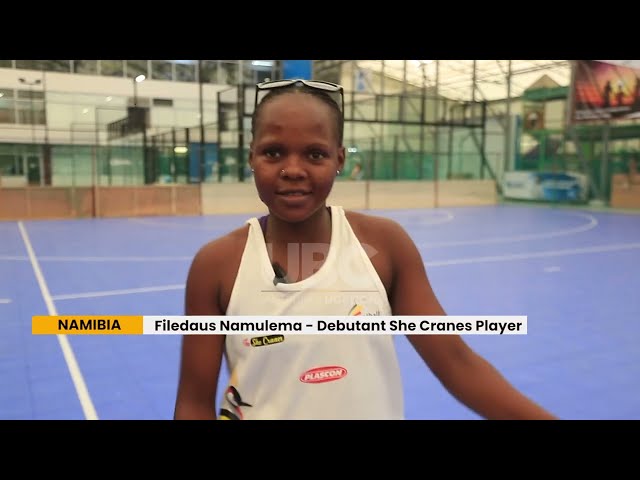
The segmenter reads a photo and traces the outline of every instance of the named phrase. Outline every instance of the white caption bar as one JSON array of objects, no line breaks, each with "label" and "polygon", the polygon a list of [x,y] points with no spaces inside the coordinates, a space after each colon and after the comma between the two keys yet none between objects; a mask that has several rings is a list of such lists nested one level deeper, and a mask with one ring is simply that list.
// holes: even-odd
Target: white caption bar
[{"label": "white caption bar", "polygon": [[286,334],[315,334],[320,335],[353,334],[461,334],[518,335],[527,334],[527,316],[522,316],[143,316],[143,334],[171,334],[175,335],[192,334],[255,335]]}]

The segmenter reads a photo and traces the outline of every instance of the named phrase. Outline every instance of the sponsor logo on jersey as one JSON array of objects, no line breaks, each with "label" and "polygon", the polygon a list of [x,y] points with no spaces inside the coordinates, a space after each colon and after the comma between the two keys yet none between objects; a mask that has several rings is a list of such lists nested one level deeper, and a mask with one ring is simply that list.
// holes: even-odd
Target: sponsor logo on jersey
[{"label": "sponsor logo on jersey", "polygon": [[246,346],[254,347],[258,347],[272,345],[282,343],[285,339],[284,335],[267,335],[269,336],[264,336],[249,338],[245,338],[242,343]]},{"label": "sponsor logo on jersey", "polygon": [[302,383],[322,383],[334,381],[344,378],[347,374],[347,369],[340,366],[325,366],[323,367],[318,367],[308,370],[301,374],[299,378]]},{"label": "sponsor logo on jersey", "polygon": [[232,385],[230,385],[225,392],[224,398],[229,408],[224,407],[220,409],[219,419],[224,420],[244,420],[243,407],[251,407],[253,406],[243,400],[238,390]]},{"label": "sponsor logo on jersey", "polygon": [[355,304],[350,310],[348,314],[350,316],[380,316],[381,314],[380,310],[375,310],[374,312],[370,313],[365,312],[365,308],[364,306],[359,304]]}]

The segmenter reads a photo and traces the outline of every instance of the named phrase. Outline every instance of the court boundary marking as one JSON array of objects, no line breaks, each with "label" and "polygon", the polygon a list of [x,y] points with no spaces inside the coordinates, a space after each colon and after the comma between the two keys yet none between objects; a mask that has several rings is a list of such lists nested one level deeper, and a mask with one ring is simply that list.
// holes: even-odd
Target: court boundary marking
[{"label": "court boundary marking", "polygon": [[[434,261],[426,261],[422,263],[429,268],[437,267],[466,264],[483,263],[488,263],[510,261],[517,261],[530,259],[556,257],[584,254],[603,253],[622,251],[636,249],[640,248],[640,242],[621,244],[597,245],[579,248],[556,250],[550,250],[539,252],[521,253],[492,256],[468,257],[453,259]],[[176,290],[184,290],[185,284],[170,284],[157,286],[115,290],[99,291],[53,295],[51,299],[58,300],[71,300],[85,298],[89,298],[124,295],[142,293],[149,293]]]},{"label": "court boundary marking", "polygon": [[[470,240],[435,242],[416,242],[416,246],[420,249],[432,248],[443,248],[456,246],[477,245],[515,242],[544,239],[579,234],[596,228],[599,224],[598,220],[591,214],[580,212],[561,212],[563,213],[587,218],[589,223],[575,227],[547,232],[527,234],[505,237],[498,237]],[[109,257],[91,256],[76,257],[70,256],[40,256],[39,261],[64,262],[148,262],[177,261],[191,261],[194,256],[155,256],[151,257],[135,256],[113,256]],[[0,261],[25,261],[30,259],[26,256],[8,255],[0,255]],[[433,225],[447,223],[457,217],[448,212],[445,221],[430,223]]]},{"label": "court boundary marking", "polygon": [[423,262],[425,266],[433,267],[479,263],[486,263],[506,261],[512,261],[532,259],[595,253],[599,253],[628,250],[640,248],[640,242],[625,244],[616,244],[596,246],[577,248],[536,252],[510,254],[491,256],[472,257],[435,261],[431,261]]},{"label": "court boundary marking", "polygon": [[480,245],[484,244],[503,243],[545,239],[578,234],[594,229],[599,225],[598,220],[591,214],[576,212],[561,212],[570,215],[574,215],[589,218],[589,223],[571,228],[546,232],[516,235],[515,236],[486,238],[484,239],[436,242],[432,243],[426,242],[420,242],[417,248],[434,248],[454,246]]},{"label": "court boundary marking", "polygon": [[[234,227],[230,227],[229,229],[221,229],[219,225],[213,225],[210,227],[203,225],[179,224],[178,222],[171,222],[169,221],[165,222],[156,220],[152,220],[136,218],[131,218],[126,220],[131,223],[135,223],[155,227],[171,228],[188,229],[205,231],[212,232],[220,229],[220,234],[229,233]],[[201,218],[200,216],[195,218]]]},{"label": "court boundary marking", "polygon": [[83,293],[68,294],[54,295],[51,297],[55,300],[71,300],[85,298],[92,298],[108,296],[112,296],[132,294],[157,292],[184,289],[186,285],[180,284],[172,284],[163,286],[145,287],[126,289],[87,292]]},{"label": "court boundary marking", "polygon": [[[162,257],[118,256],[108,257],[89,256],[83,257],[61,256],[41,256],[38,261],[53,262],[151,262],[174,261],[188,261],[193,259],[193,256],[166,256]],[[0,261],[28,261],[30,257],[24,256],[18,256],[0,255]]]},{"label": "court boundary marking", "polygon": [[[197,225],[181,224],[178,222],[152,220],[141,218],[128,218],[127,221],[144,225],[174,228],[183,228],[207,231],[214,231],[220,227],[211,228],[201,225]],[[434,213],[444,213],[444,218],[429,222],[416,222],[416,226],[428,226],[441,224],[451,222],[456,217],[450,210],[433,210]],[[247,220],[252,217],[258,217],[267,213],[262,213],[258,214],[247,214]],[[223,229],[218,233],[224,234],[237,227],[232,226],[227,229]],[[345,209],[351,211],[356,211],[360,212],[360,210]],[[375,213],[376,217],[381,215],[379,213]],[[241,219],[240,221],[239,227],[243,222]],[[413,212],[414,216],[419,214]],[[212,216],[212,218],[216,218],[216,216]]]},{"label": "court boundary marking", "polygon": [[[62,334],[56,334],[57,337],[80,402],[84,415],[87,420],[98,420],[98,416],[92,401],[78,363],[72,348],[66,336]],[[37,259],[27,232],[23,222],[19,220],[18,227],[29,256],[33,270],[49,315],[57,315],[57,311]]]}]

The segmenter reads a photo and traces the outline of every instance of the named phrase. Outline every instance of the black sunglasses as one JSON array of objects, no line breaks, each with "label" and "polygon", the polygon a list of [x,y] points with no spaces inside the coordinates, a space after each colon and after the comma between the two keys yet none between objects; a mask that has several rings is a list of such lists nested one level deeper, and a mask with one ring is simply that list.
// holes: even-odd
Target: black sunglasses
[{"label": "black sunglasses", "polygon": [[[254,106],[254,112],[260,102],[269,91],[276,89],[294,86],[301,87],[307,87],[311,89],[322,91],[328,94],[333,98],[337,105],[341,107],[341,112],[344,112],[344,90],[342,86],[334,83],[322,81],[298,79],[288,79],[284,80],[278,80],[263,82],[256,85],[255,101]],[[340,98],[338,102],[333,94],[338,94]]]}]

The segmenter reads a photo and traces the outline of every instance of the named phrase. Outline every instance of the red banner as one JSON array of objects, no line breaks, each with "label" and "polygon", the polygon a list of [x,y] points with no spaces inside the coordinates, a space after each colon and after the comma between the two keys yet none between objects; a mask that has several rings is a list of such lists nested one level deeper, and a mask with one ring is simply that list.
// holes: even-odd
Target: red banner
[{"label": "red banner", "polygon": [[640,69],[631,68],[619,65],[596,61],[586,61],[582,60],[576,62],[573,86],[573,109],[572,120],[576,122],[596,120],[612,120],[640,118]]}]

